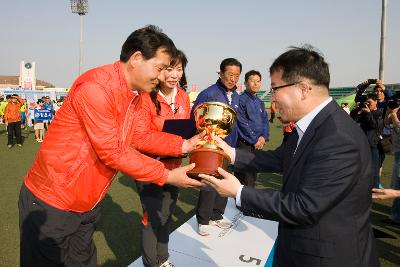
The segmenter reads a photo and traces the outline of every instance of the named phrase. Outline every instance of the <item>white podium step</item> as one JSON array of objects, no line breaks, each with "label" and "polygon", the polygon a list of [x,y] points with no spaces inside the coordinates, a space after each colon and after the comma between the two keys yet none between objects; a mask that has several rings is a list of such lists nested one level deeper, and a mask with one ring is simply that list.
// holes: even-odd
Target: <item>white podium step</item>
[{"label": "white podium step", "polygon": [[[269,256],[277,236],[278,226],[277,222],[271,221],[245,216],[237,209],[233,199],[229,199],[224,216],[227,220],[232,222],[232,228],[225,230],[213,226],[210,236],[201,236],[197,234],[197,222],[195,217],[193,217],[171,234],[169,244],[170,260],[176,267],[232,267],[271,266],[272,260]],[[127,267],[143,267],[142,259],[140,258]]]}]

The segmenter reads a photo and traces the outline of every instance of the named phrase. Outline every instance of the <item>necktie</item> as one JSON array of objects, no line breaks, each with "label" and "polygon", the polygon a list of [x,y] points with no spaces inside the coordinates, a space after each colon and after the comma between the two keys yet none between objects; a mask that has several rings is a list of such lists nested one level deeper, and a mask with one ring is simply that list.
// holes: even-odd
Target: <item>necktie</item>
[{"label": "necktie", "polygon": [[297,143],[299,138],[299,136],[295,127],[292,131],[288,138],[287,143],[287,151],[291,157],[293,157],[297,147]]}]

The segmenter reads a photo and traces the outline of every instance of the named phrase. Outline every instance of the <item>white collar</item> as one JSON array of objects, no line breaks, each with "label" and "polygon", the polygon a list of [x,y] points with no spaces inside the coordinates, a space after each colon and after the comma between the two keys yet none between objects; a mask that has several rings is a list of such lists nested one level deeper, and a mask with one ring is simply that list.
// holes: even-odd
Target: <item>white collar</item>
[{"label": "white collar", "polygon": [[173,112],[175,109],[175,98],[177,94],[178,90],[177,87],[174,87],[172,91],[171,103],[168,103],[167,97],[163,94],[161,90],[158,91],[158,92],[164,99],[169,105]]},{"label": "white collar", "polygon": [[299,141],[306,131],[308,127],[312,121],[322,109],[332,101],[332,97],[330,97],[324,101],[316,107],[310,112],[308,113],[298,121],[295,124],[296,129],[299,135]]}]

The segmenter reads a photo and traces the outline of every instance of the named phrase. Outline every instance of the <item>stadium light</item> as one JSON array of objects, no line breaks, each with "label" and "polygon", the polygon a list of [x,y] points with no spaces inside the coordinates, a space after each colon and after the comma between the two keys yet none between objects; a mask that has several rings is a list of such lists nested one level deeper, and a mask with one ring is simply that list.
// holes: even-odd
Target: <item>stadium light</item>
[{"label": "stadium light", "polygon": [[385,50],[386,30],[386,14],[387,4],[387,0],[382,0],[382,7],[381,26],[381,32],[380,49],[380,53],[379,72],[379,79],[383,81],[381,82],[384,82],[384,70]]},{"label": "stadium light", "polygon": [[79,62],[79,75],[81,74],[83,62],[83,16],[88,13],[88,0],[71,0],[71,9],[72,13],[77,14],[80,16],[80,43]]}]

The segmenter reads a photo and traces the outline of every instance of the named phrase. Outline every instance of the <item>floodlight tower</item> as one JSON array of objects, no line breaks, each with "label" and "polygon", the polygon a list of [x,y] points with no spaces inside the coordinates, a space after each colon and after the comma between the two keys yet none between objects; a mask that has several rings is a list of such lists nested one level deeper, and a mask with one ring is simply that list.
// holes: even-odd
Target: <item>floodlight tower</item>
[{"label": "floodlight tower", "polygon": [[381,26],[381,32],[380,49],[380,53],[379,72],[379,79],[383,81],[384,81],[384,71],[385,51],[386,31],[386,14],[387,4],[387,0],[382,0],[382,7]]},{"label": "floodlight tower", "polygon": [[79,62],[79,75],[81,74],[83,62],[83,16],[88,13],[88,0],[71,0],[71,7],[72,13],[77,13],[80,17],[80,43]]}]

